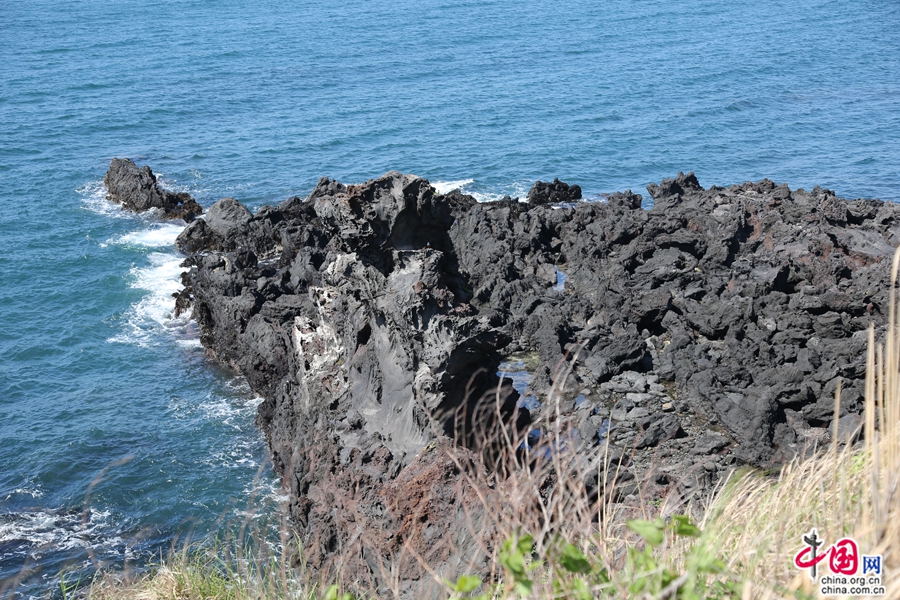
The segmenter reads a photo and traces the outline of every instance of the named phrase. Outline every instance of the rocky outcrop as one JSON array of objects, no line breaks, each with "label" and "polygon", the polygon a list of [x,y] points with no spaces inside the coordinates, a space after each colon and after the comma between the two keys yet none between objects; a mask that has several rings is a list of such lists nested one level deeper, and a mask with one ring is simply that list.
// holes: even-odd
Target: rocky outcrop
[{"label": "rocky outcrop", "polygon": [[181,219],[190,222],[203,211],[198,203],[187,193],[175,193],[162,189],[159,185],[156,177],[148,165],[139,169],[131,159],[114,158],[103,180],[108,190],[107,198],[121,205],[125,208],[137,212],[142,212],[157,208],[166,219]]},{"label": "rocky outcrop", "polygon": [[576,185],[570,185],[556,178],[552,183],[537,181],[528,192],[527,197],[528,203],[532,205],[542,205],[554,203],[573,202],[582,199],[582,192],[580,186]]},{"label": "rocky outcrop", "polygon": [[[629,193],[612,195],[607,203],[582,203],[571,209],[527,210],[521,205],[480,205],[467,212],[452,228],[462,272],[473,286],[474,302],[483,311],[503,315],[504,330],[523,349],[536,348],[543,362],[537,384],[548,386],[556,363],[573,362],[573,389],[587,388],[610,404],[622,400],[653,412],[670,402],[678,412],[695,414],[734,438],[734,454],[749,462],[762,463],[792,454],[806,439],[823,437],[832,416],[834,390],[842,377],[844,410],[858,410],[863,388],[865,330],[869,322],[880,323],[886,285],[885,263],[898,243],[897,206],[876,201],[842,201],[828,190],[792,191],[769,181],[704,190],[693,175],[680,176],[649,187],[655,206],[642,211],[639,198]],[[634,388],[631,399],[604,392],[603,385],[624,371],[645,371],[657,381],[674,383],[673,394]],[[545,274],[550,264],[566,273],[564,292],[555,292]],[[619,419],[626,430],[635,419]]]},{"label": "rocky outcrop", "polygon": [[[424,179],[392,172],[377,180],[349,187],[323,178],[307,200],[293,198],[253,215],[232,198],[214,203],[206,217],[189,225],[178,239],[178,247],[192,255],[179,306],[192,305],[208,353],[243,373],[266,400],[260,408],[260,421],[271,445],[275,464],[291,491],[291,516],[302,533],[306,558],[320,570],[338,548],[359,558],[352,575],[380,584],[381,571],[374,566],[385,556],[371,556],[373,546],[387,552],[399,543],[395,535],[421,516],[433,526],[404,535],[403,539],[421,552],[453,564],[460,556],[427,541],[445,525],[435,519],[462,513],[452,494],[442,499],[429,475],[441,474],[442,485],[454,487],[453,462],[446,454],[447,440],[468,435],[486,392],[495,390],[500,351],[510,340],[468,303],[470,292],[458,271],[449,232],[455,219],[475,203],[469,196],[441,197]],[[515,391],[504,390],[501,413],[511,413],[515,407]],[[408,565],[411,580],[427,574]],[[432,442],[438,444],[431,453],[421,453]],[[415,503],[407,496],[419,485]]]},{"label": "rocky outcrop", "polygon": [[[345,185],[323,178],[307,199],[294,198],[252,214],[234,199],[221,200],[180,235],[177,246],[190,255],[179,307],[191,306],[209,354],[240,371],[264,398],[259,418],[290,496],[291,513],[310,566],[324,568],[340,553],[345,576],[384,587],[385,560],[403,550],[422,557],[451,579],[463,549],[475,547],[460,519],[478,519],[477,507],[466,505],[458,453],[476,455],[490,450],[479,444],[501,420],[539,446],[543,431],[568,431],[568,450],[589,453],[603,443],[626,464],[617,493],[624,502],[637,485],[646,485],[645,494],[697,494],[736,464],[770,465],[828,441],[837,381],[844,387],[840,433],[848,439],[863,396],[865,327],[884,323],[887,266],[900,237],[897,206],[872,200],[843,201],[825,189],[795,190],[769,181],[703,189],[692,173],[649,186],[654,208],[642,210],[642,196],[626,192],[570,207],[506,201],[480,204],[458,192],[440,196],[425,179],[393,172],[361,185]],[[515,352],[533,357],[532,402],[524,409],[516,392],[496,375],[501,359]],[[404,594],[420,598],[427,575],[414,560],[401,567]],[[564,201],[536,186],[546,203]]]}]

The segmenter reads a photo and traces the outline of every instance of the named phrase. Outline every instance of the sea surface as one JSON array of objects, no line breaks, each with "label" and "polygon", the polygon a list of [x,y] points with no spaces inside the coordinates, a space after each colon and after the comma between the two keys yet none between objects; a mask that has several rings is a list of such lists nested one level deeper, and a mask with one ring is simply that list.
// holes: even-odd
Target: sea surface
[{"label": "sea surface", "polygon": [[445,0],[242,2],[234,0],[133,2],[0,1],[0,595],[59,596],[60,577],[88,577],[98,565],[133,569],[185,540],[228,535],[233,527],[277,505],[279,489],[253,418],[259,399],[241,379],[205,359],[194,323],[171,314],[181,263],[172,242],[183,225],[125,213],[107,201],[101,179],[112,157],[128,157],[152,167],[171,190],[191,192],[205,206],[226,195],[253,207],[308,193],[321,175],[357,183],[394,169],[427,177],[445,191],[457,186],[481,199],[524,195],[535,179],[557,178],[581,185],[589,197],[645,185],[692,169],[704,186],[767,178],[797,187],[825,186],[844,196],[900,200],[900,5],[895,0],[623,1]]}]

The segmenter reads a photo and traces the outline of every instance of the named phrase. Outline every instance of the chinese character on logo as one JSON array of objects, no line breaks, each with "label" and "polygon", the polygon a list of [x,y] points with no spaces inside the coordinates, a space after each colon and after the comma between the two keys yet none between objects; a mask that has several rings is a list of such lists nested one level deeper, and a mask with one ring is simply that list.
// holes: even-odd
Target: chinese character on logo
[{"label": "chinese character on logo", "polygon": [[877,555],[871,556],[865,555],[862,557],[863,575],[870,573],[881,576],[882,555]]},{"label": "chinese character on logo", "polygon": [[830,550],[831,556],[829,562],[830,568],[833,574],[848,575],[854,575],[858,572],[859,562],[858,548],[855,541],[849,538],[844,538],[836,543]]},{"label": "chinese character on logo", "polygon": [[[815,528],[807,535],[803,536],[803,542],[808,545],[802,549],[796,556],[794,560],[795,566],[801,569],[811,568],[810,575],[814,582],[817,578],[817,564],[827,556],[824,554],[817,556],[817,548],[825,542],[818,538],[817,531]],[[808,559],[802,558],[808,553],[812,556]]]},{"label": "chinese character on logo", "polygon": [[810,569],[810,576],[814,582],[817,578],[817,565],[829,556],[829,566],[832,573],[843,575],[855,575],[859,566],[859,559],[858,546],[852,538],[843,538],[819,555],[816,550],[825,542],[818,537],[816,529],[813,529],[808,535],[804,535],[802,539],[806,545],[795,557],[794,562],[795,566],[801,569]]}]

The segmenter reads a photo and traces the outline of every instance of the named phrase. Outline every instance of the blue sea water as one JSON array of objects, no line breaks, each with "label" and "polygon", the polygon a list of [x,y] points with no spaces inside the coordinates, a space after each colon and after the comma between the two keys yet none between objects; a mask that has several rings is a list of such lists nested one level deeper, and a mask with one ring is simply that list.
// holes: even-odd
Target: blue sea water
[{"label": "blue sea water", "polygon": [[178,226],[120,212],[105,200],[101,179],[112,157],[129,157],[156,170],[171,189],[190,192],[204,205],[231,195],[253,207],[309,191],[321,175],[359,182],[396,168],[485,198],[524,194],[534,180],[556,177],[580,184],[589,195],[633,188],[693,169],[704,186],[768,178],[797,187],[828,186],[842,196],[900,200],[900,5],[892,1],[766,0],[744,3],[697,0],[679,2],[442,0],[343,2],[132,1],[0,2],[0,594],[45,595],[56,589],[61,568],[91,571],[94,560],[117,566],[140,563],[181,536],[219,531],[246,511],[250,495],[272,496],[277,490],[253,416],[258,401],[242,381],[206,360],[190,320],[173,318],[170,294],[178,288],[179,258],[172,245]]}]

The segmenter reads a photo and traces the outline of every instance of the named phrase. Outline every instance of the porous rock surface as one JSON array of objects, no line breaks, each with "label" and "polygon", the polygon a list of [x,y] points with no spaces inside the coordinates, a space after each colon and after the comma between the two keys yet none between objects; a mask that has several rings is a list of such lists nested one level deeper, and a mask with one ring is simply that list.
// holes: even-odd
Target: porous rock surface
[{"label": "porous rock surface", "polygon": [[165,219],[180,219],[189,222],[202,213],[201,207],[189,194],[170,192],[160,187],[156,176],[148,165],[140,168],[131,159],[114,158],[103,180],[108,192],[107,198],[134,212],[142,212],[157,208]]},{"label": "porous rock surface", "polygon": [[[460,562],[478,554],[459,519],[477,519],[477,506],[459,502],[459,464],[447,458],[453,436],[466,442],[491,422],[475,416],[500,383],[495,371],[503,357],[516,352],[537,356],[532,388],[539,399],[555,384],[560,399],[519,413],[516,425],[539,431],[564,426],[580,439],[584,452],[604,442],[629,463],[618,492],[623,501],[644,483],[651,494],[679,493],[685,498],[706,488],[736,464],[770,465],[827,442],[838,380],[843,388],[841,436],[852,437],[861,407],[867,326],[884,324],[889,261],[900,240],[900,213],[896,205],[875,200],[844,201],[825,189],[795,190],[769,181],[703,189],[692,173],[649,186],[653,208],[642,209],[642,197],[628,192],[570,206],[511,202],[481,203],[456,191],[440,196],[425,179],[393,172],[361,185],[346,185],[323,178],[307,199],[294,198],[252,214],[234,199],[220,200],[180,235],[177,244],[189,257],[178,310],[191,306],[208,354],[240,371],[265,399],[258,416],[290,496],[291,515],[313,568],[341,551],[345,576],[385,585],[385,559],[409,548],[452,579]],[[411,560],[400,568],[403,592],[416,598],[427,575]],[[519,397],[505,382],[500,410],[506,419]],[[449,536],[454,544],[434,543]]]}]

